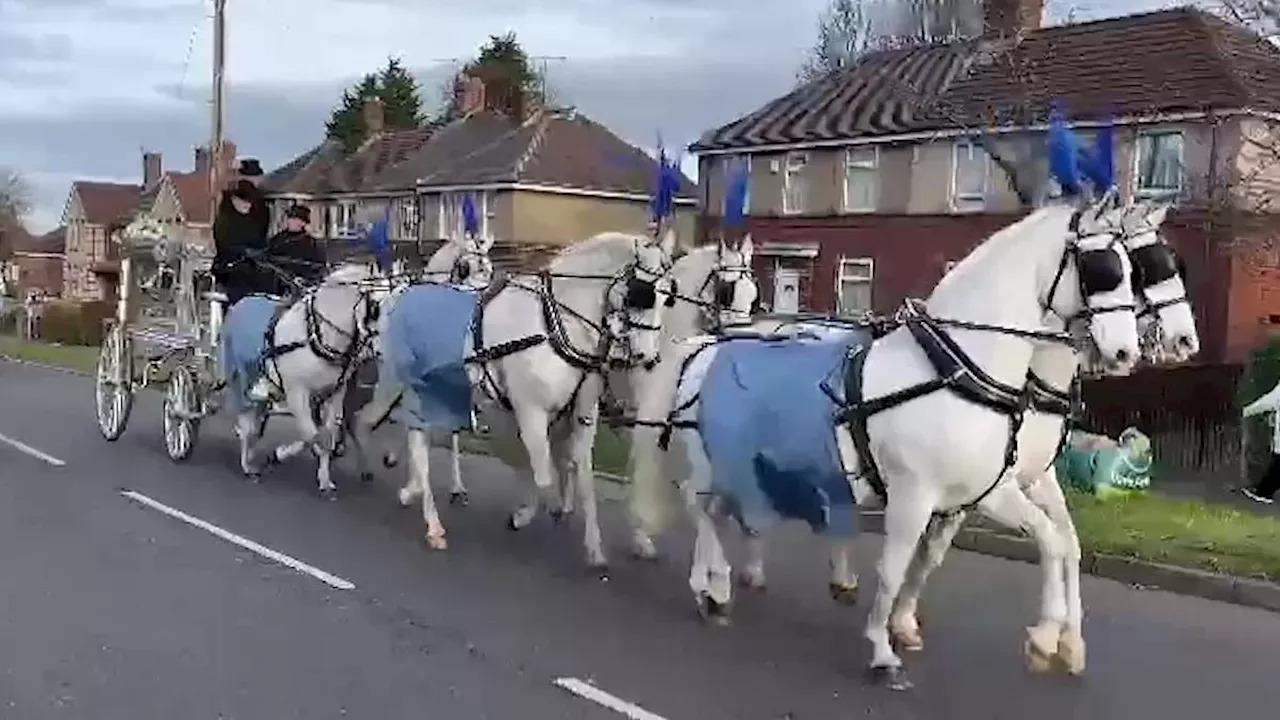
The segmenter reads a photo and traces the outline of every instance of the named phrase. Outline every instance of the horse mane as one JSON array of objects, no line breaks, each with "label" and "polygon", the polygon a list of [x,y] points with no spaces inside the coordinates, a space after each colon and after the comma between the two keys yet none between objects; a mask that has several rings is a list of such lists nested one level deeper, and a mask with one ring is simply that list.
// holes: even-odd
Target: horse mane
[{"label": "horse mane", "polygon": [[558,252],[545,267],[550,271],[580,270],[583,263],[602,254],[612,262],[607,264],[621,266],[635,258],[635,245],[637,241],[644,241],[643,237],[639,235],[609,231],[601,233],[568,246]]},{"label": "horse mane", "polygon": [[935,288],[935,292],[955,279],[964,277],[976,267],[980,266],[988,256],[1002,250],[1011,243],[1024,242],[1025,233],[1034,232],[1037,226],[1057,221],[1067,223],[1075,208],[1064,204],[1056,204],[1039,208],[1012,224],[998,230],[956,264],[942,279]]},{"label": "horse mane", "polygon": [[428,273],[441,272],[449,270],[460,255],[458,243],[452,240],[446,240],[444,244],[434,252],[424,265],[423,270]]}]

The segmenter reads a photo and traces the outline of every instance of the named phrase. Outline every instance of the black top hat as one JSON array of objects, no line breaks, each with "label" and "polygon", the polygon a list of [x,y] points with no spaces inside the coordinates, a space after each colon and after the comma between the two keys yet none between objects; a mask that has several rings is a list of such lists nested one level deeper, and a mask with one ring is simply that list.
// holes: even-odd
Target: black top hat
[{"label": "black top hat", "polygon": [[291,219],[295,218],[309,224],[311,220],[311,211],[309,207],[305,205],[292,205],[286,212],[286,217]]},{"label": "black top hat", "polygon": [[249,158],[241,160],[238,169],[239,174],[243,176],[262,176],[264,173],[258,160]]}]

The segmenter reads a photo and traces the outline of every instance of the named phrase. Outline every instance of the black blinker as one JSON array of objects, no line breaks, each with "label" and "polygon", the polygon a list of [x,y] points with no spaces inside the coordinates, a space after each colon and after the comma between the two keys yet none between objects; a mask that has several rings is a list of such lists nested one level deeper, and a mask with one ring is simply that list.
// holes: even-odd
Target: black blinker
[{"label": "black blinker", "polygon": [[1123,265],[1117,253],[1110,249],[1080,251],[1077,257],[1081,285],[1087,296],[1116,290],[1124,280]]},{"label": "black blinker", "polygon": [[716,305],[721,308],[727,308],[732,306],[735,292],[735,283],[722,280],[717,280],[715,284],[714,293],[714,297]]},{"label": "black blinker", "polygon": [[654,283],[633,277],[626,282],[626,292],[624,303],[629,308],[639,310],[646,310],[653,309],[656,304],[656,290]]},{"label": "black blinker", "polygon": [[462,261],[458,261],[454,267],[454,274],[457,281],[461,282],[467,280],[470,274],[470,265]]},{"label": "black blinker", "polygon": [[1182,276],[1182,261],[1167,245],[1156,243],[1137,248],[1129,253],[1133,269],[1133,276],[1135,291],[1156,285],[1177,275]]}]

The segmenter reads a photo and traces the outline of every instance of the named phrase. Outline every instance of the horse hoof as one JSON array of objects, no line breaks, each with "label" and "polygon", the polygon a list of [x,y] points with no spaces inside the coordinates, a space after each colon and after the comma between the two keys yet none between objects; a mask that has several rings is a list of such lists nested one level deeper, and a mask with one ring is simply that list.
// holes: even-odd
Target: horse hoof
[{"label": "horse hoof", "polygon": [[739,575],[737,578],[738,585],[742,588],[758,594],[764,594],[767,590],[767,585],[763,578],[744,573]]},{"label": "horse hoof", "polygon": [[251,471],[245,473],[246,478],[250,484],[260,484],[262,481],[262,476],[261,472],[257,471]]},{"label": "horse hoof", "polygon": [[556,509],[549,512],[551,518],[554,524],[559,525],[563,524],[569,514],[569,512],[563,509]]},{"label": "horse hoof", "polygon": [[721,627],[726,627],[731,624],[730,609],[730,604],[717,602],[707,594],[703,593],[699,595],[697,602],[699,614],[705,624]]},{"label": "horse hoof", "polygon": [[1035,674],[1044,674],[1050,672],[1053,668],[1053,657],[1037,648],[1031,640],[1026,640],[1024,647],[1024,654],[1030,671]]},{"label": "horse hoof", "polygon": [[362,472],[360,476],[360,483],[370,483],[374,481],[374,474],[371,472]]},{"label": "horse hoof", "polygon": [[467,492],[463,491],[455,491],[450,494],[450,504],[456,506],[462,506],[464,507],[469,505],[469,496]]},{"label": "horse hoof", "polygon": [[338,492],[336,488],[323,488],[318,491],[320,499],[331,501],[336,501],[338,498]]},{"label": "horse hoof", "polygon": [[395,454],[389,453],[383,456],[382,461],[383,466],[388,469],[392,469],[398,465],[398,458]]},{"label": "horse hoof", "polygon": [[899,666],[870,667],[870,674],[872,683],[894,691],[905,691],[913,688],[913,683],[908,679],[904,668]]},{"label": "horse hoof", "polygon": [[1063,669],[1067,674],[1078,677],[1084,674],[1085,668],[1085,647],[1084,642],[1078,635],[1073,639],[1069,640],[1068,636],[1064,634],[1058,643],[1057,658]]},{"label": "horse hoof", "polygon": [[447,550],[448,546],[447,539],[443,534],[437,535],[427,534],[425,537],[426,544],[431,550],[442,551]]},{"label": "horse hoof", "polygon": [[846,605],[857,605],[858,589],[856,586],[846,586],[833,583],[829,583],[829,590],[832,600],[839,604]]},{"label": "horse hoof", "polygon": [[589,562],[587,566],[587,571],[588,575],[592,576],[601,581],[609,581],[609,568],[607,563],[603,563]]},{"label": "horse hoof", "polygon": [[508,516],[506,525],[508,530],[514,532],[518,532],[523,528],[517,522],[516,515],[513,513]]}]

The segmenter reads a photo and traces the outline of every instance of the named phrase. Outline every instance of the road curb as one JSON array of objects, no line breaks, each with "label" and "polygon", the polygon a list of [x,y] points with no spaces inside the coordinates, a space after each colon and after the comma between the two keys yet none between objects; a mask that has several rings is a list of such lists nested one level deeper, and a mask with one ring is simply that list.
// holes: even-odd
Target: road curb
[{"label": "road curb", "polygon": [[[1084,573],[1124,583],[1142,589],[1157,589],[1176,594],[1196,597],[1280,613],[1280,584],[1260,579],[1237,577],[1201,570],[1179,567],[1108,554],[1085,552],[1081,562],[1081,569]],[[1031,539],[980,528],[964,528],[955,536],[954,547],[999,558],[1038,564],[1039,551]],[[93,374],[74,369],[0,354],[0,361],[86,377]],[[883,535],[882,519],[877,516],[864,514],[865,530]],[[628,479],[613,473],[597,472],[596,477],[612,484],[625,485]],[[481,453],[463,451],[470,455],[485,455]]]},{"label": "road curb", "polygon": [[39,369],[52,371],[84,377],[93,377],[92,373],[62,366],[39,362],[2,354],[0,354],[0,362],[22,365],[32,367]]},{"label": "road curb", "polygon": [[[1085,552],[1081,560],[1081,571],[1087,574],[1127,584],[1140,589],[1156,589],[1176,594],[1201,598],[1280,613],[1280,584],[1260,579],[1237,577],[1207,571],[1168,565],[1101,553]],[[1039,563],[1039,551],[1034,542],[1028,538],[981,528],[963,528],[955,537],[953,543],[956,548],[985,555],[1034,564]],[[863,530],[883,535],[883,519],[876,515],[862,515]],[[596,472],[597,477],[612,483],[623,484],[626,479],[613,474]]]}]

